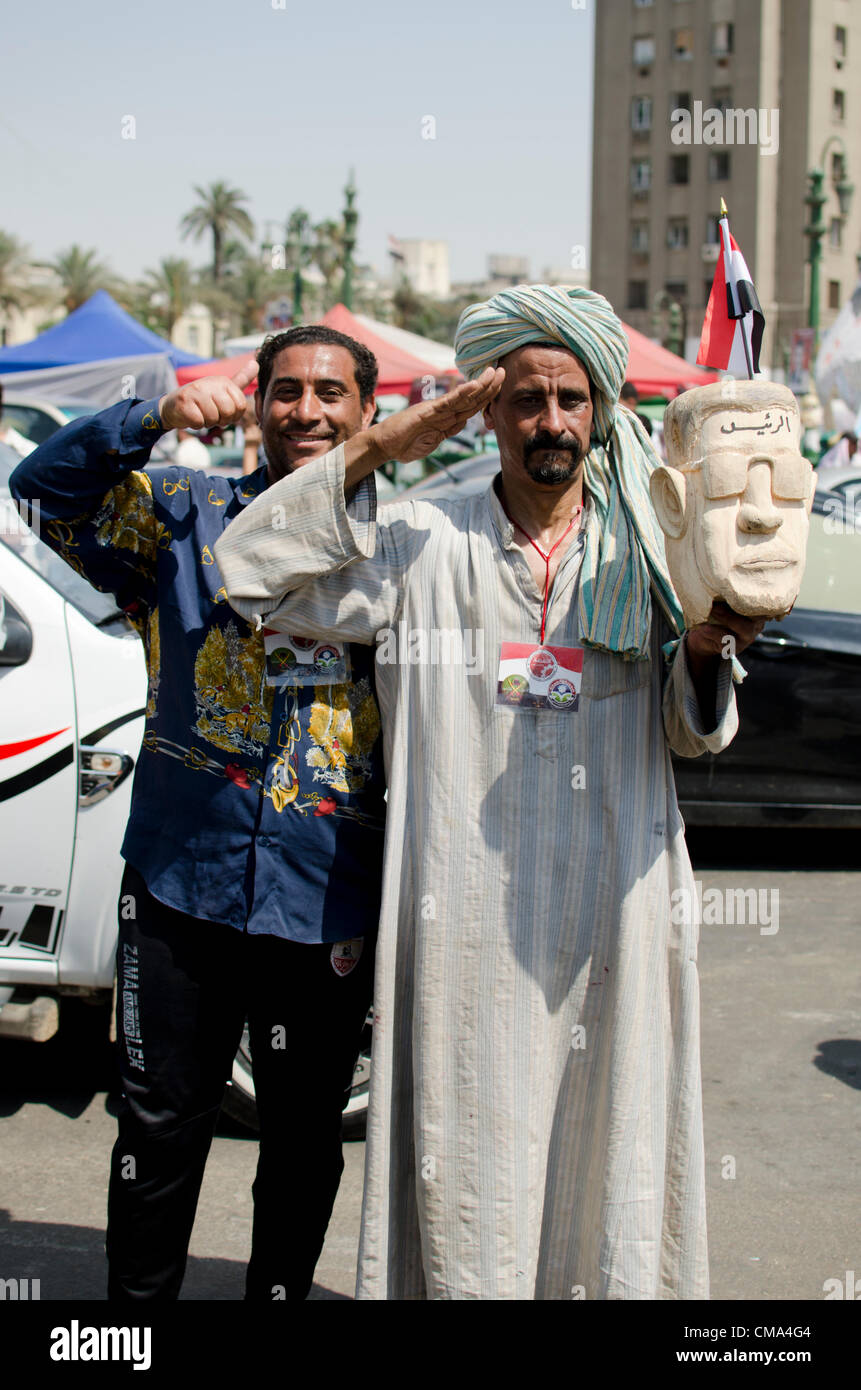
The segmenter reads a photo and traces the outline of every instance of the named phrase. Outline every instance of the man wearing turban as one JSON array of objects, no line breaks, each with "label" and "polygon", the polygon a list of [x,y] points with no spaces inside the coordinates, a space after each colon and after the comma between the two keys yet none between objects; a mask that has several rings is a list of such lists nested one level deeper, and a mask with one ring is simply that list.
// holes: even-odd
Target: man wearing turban
[{"label": "man wearing turban", "polygon": [[[231,603],[246,619],[273,628],[375,645],[389,791],[365,1187],[357,1296],[364,1298],[501,1299],[647,1299],[708,1297],[695,920],[673,906],[696,898],[671,771],[670,748],[688,757],[725,748],[737,729],[732,662],[720,659],[722,638],[731,633],[740,652],[759,628],[723,607],[685,635],[647,485],[656,458],[637,418],[617,403],[628,357],[625,332],[605,298],[585,290],[521,285],[464,311],[456,334],[457,362],[470,381],[441,398],[392,416],[275,485],[228,528],[216,548]],[[484,494],[453,501],[403,500],[376,515],[373,469],[386,460],[423,457],[479,407],[499,440],[501,472]]]}]

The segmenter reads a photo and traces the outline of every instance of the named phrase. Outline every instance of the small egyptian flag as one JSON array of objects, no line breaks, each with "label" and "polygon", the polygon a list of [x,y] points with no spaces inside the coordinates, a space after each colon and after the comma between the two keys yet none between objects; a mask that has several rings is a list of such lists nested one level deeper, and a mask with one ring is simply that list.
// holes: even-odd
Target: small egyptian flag
[{"label": "small egyptian flag", "polygon": [[752,377],[759,369],[760,351],[765,320],[747,265],[730,230],[726,205],[721,198],[721,215],[719,223],[722,253],[718,260],[704,321],[697,361],[699,365],[726,371],[737,377]]}]

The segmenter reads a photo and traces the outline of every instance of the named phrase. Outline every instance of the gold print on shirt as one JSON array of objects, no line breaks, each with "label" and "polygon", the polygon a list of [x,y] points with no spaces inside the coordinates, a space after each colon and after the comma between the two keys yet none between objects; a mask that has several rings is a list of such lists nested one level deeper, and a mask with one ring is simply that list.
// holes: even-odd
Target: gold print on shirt
[{"label": "gold print on shirt", "polygon": [[298,700],[295,694],[288,696],[288,705],[285,709],[285,718],[280,727],[277,741],[282,752],[273,765],[273,771],[269,793],[275,810],[280,814],[286,806],[295,802],[299,792],[299,783],[293,764],[293,759],[295,747],[301,735]]},{"label": "gold print on shirt", "polygon": [[146,721],[152,720],[157,715],[157,707],[160,676],[160,637],[158,607],[156,606],[150,612],[146,628],[145,642],[149,683],[146,710]]},{"label": "gold print on shirt", "polygon": [[94,519],[98,545],[129,551],[149,562],[154,561],[156,548],[167,548],[172,535],[154,515],[151,480],[142,472],[133,472],[120,484],[107,493]]},{"label": "gold print on shirt", "polygon": [[262,641],[258,638],[241,638],[235,623],[231,621],[223,628],[212,628],[197,653],[194,670],[196,703],[198,714],[195,731],[208,742],[225,751],[260,757],[268,747],[274,690],[265,684],[265,655]]},{"label": "gold print on shirt", "polygon": [[366,677],[350,685],[316,686],[309,722],[309,735],[314,746],[306,753],[306,764],[315,769],[314,780],[343,793],[358,792],[366,783],[371,771],[371,752],[380,731],[379,711]]}]

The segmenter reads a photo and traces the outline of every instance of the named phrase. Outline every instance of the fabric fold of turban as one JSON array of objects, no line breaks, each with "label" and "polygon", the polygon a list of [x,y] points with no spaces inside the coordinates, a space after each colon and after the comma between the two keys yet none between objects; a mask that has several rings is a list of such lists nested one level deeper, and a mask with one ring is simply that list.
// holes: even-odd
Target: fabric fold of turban
[{"label": "fabric fold of turban", "polygon": [[652,590],[674,635],[684,632],[682,611],[667,570],[663,536],[653,510],[649,490],[649,474],[661,463],[636,415],[617,403],[628,360],[628,342],[621,322],[605,297],[584,288],[539,285],[508,288],[485,302],[469,306],[460,317],[455,337],[456,364],[470,380],[510,352],[534,342],[558,343],[578,356],[594,387],[594,404],[591,446],[584,463],[585,484],[594,505],[597,523],[587,533],[578,597],[581,638],[586,645],[618,653],[627,660],[648,659],[652,612]]}]

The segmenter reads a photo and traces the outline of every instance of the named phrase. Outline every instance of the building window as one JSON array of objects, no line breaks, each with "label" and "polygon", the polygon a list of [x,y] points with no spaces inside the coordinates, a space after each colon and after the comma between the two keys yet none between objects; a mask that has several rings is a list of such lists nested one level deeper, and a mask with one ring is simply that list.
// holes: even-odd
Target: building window
[{"label": "building window", "polygon": [[832,120],[842,122],[845,120],[845,91],[834,89],[832,95]]},{"label": "building window", "polygon": [[832,249],[839,249],[842,247],[842,231],[843,223],[841,218],[835,217],[831,219],[829,229],[829,244]]},{"label": "building window", "polygon": [[845,179],[845,167],[843,155],[837,151],[833,151],[831,157],[831,176],[832,182],[835,186]]},{"label": "building window", "polygon": [[716,215],[708,215],[706,221],[706,233],[705,240],[707,245],[720,245],[721,241],[719,224],[720,218]]},{"label": "building window", "polygon": [[681,28],[673,31],[672,36],[672,56],[677,59],[688,60],[693,57],[694,41],[694,30],[690,28]]},{"label": "building window", "polygon": [[834,31],[834,54],[836,65],[840,68],[847,55],[847,31],[845,27],[841,26],[835,26]]},{"label": "building window", "polygon": [[710,181],[728,181],[731,176],[730,171],[731,167],[730,154],[726,152],[715,152],[709,154],[708,167],[708,176]]},{"label": "building window", "polygon": [[687,286],[686,282],[665,282],[665,288],[666,294],[670,300],[678,303],[679,305],[684,306],[687,298]]},{"label": "building window", "polygon": [[196,325],[189,325],[187,332],[188,351],[196,353],[198,349],[199,343],[198,339],[200,334]]},{"label": "building window", "polygon": [[682,249],[687,247],[689,243],[688,219],[677,218],[668,220],[667,229],[667,248],[672,249]]},{"label": "building window", "polygon": [[724,114],[732,105],[732,89],[729,87],[717,87],[712,89],[710,106]]},{"label": "building window", "polygon": [[630,280],[628,286],[628,309],[647,309],[647,282],[644,280]]},{"label": "building window", "polygon": [[641,37],[633,39],[633,62],[635,66],[647,67],[654,61],[655,51],[655,42],[653,37]]},{"label": "building window", "polygon": [[675,155],[670,157],[669,166],[669,182],[674,185],[684,185],[689,183],[689,155]]},{"label": "building window", "polygon": [[834,280],[829,280],[828,285],[828,305],[829,309],[836,310],[840,308],[840,281]]},{"label": "building window", "polygon": [[647,8],[652,6],[655,0],[634,0],[634,4],[636,8]]},{"label": "building window", "polygon": [[651,179],[651,161],[647,159],[633,160],[631,166],[631,187],[634,192],[642,194],[649,191]]},{"label": "building window", "polygon": [[678,92],[670,97],[670,109],[671,113],[677,110],[682,110],[691,112],[692,108],[691,101],[691,94],[688,92]]},{"label": "building window", "polygon": [[732,23],[721,22],[712,25],[711,49],[712,55],[719,58],[728,56],[733,53],[734,27]]},{"label": "building window", "polygon": [[631,127],[634,132],[647,132],[651,130],[652,120],[652,99],[648,97],[635,97],[632,102],[631,115]]},{"label": "building window", "polygon": [[644,221],[631,223],[631,236],[630,245],[633,252],[642,254],[648,252],[649,248],[649,224]]}]

